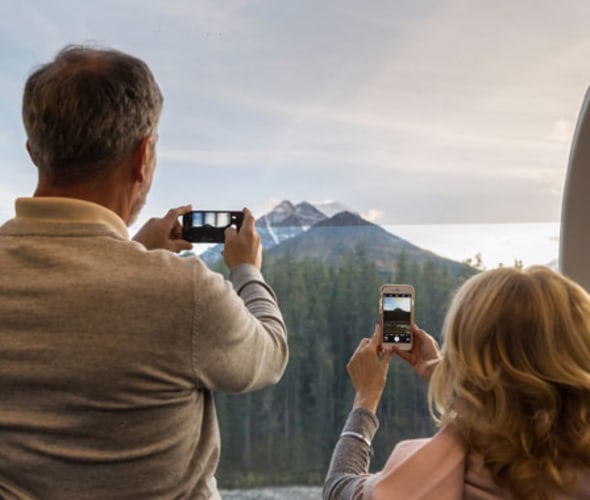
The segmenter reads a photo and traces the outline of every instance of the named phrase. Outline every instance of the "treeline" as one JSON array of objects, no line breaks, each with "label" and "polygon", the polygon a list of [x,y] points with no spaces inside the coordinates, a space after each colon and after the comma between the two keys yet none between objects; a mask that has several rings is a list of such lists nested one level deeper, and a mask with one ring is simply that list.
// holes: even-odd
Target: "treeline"
[{"label": "treeline", "polygon": [[[354,393],[346,371],[346,364],[362,337],[371,335],[378,318],[379,287],[386,282],[412,283],[416,290],[416,323],[438,337],[451,294],[461,282],[476,271],[467,264],[458,276],[451,275],[447,269],[430,260],[421,265],[408,261],[403,251],[393,275],[382,275],[368,259],[362,246],[345,256],[337,267],[331,267],[316,260],[298,260],[289,254],[265,260],[264,275],[277,294],[289,330],[290,360],[285,375],[278,385],[258,392],[242,395],[215,394],[221,431],[222,447],[218,481],[223,488],[287,484],[321,484],[326,473],[333,447],[351,406]],[[401,359],[393,359],[390,367],[388,381],[378,413],[381,425],[374,443],[375,455],[372,467],[380,469],[396,441],[400,439],[429,435],[433,430],[426,403],[426,386]]]}]

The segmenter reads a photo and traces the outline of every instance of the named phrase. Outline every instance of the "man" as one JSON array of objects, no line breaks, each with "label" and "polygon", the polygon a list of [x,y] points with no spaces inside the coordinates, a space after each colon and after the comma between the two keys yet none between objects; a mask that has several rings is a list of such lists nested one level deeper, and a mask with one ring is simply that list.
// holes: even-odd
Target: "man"
[{"label": "man", "polygon": [[219,458],[220,441],[212,391],[247,392],[278,382],[288,360],[286,329],[273,292],[260,275],[261,248],[251,212],[247,208],[241,230],[227,229],[224,259],[230,270],[229,281],[208,269],[198,258],[180,258],[172,252],[192,247],[182,239],[178,217],[190,210],[190,205],[171,210],[163,219],[151,219],[130,242],[126,231],[144,204],[155,170],[157,130],[162,104],[161,92],[144,62],[118,51],[66,46],[53,61],[34,72],[26,83],[23,100],[23,118],[28,138],[27,148],[38,169],[38,185],[33,197],[16,199],[16,215],[0,229],[0,498],[219,498],[214,475]]}]

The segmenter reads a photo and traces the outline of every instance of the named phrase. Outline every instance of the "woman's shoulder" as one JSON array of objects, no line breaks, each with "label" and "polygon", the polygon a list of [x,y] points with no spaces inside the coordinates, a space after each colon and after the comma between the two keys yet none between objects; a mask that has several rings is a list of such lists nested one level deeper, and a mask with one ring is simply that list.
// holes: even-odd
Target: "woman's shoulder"
[{"label": "woman's shoulder", "polygon": [[462,497],[466,449],[460,436],[451,428],[443,428],[431,438],[406,440],[397,444],[382,471],[371,478],[367,485],[371,490],[371,498],[376,500],[390,498],[391,492],[396,492],[400,498],[436,498],[441,500],[458,498]]},{"label": "woman's shoulder", "polygon": [[439,430],[434,436],[427,438],[412,439],[400,441],[395,447],[389,459],[395,461],[416,455],[420,455],[425,453],[434,458],[439,456],[442,458],[452,456],[465,457],[466,449],[460,435],[451,427],[447,426]]},{"label": "woman's shoulder", "polygon": [[[464,500],[482,500],[513,499],[512,495],[505,489],[501,488],[494,483],[490,470],[486,467],[483,456],[478,453],[472,452],[467,454],[466,459]],[[555,496],[555,500],[570,500],[574,499],[585,500],[590,499],[590,468],[582,468],[572,471],[576,477],[577,487],[574,495],[558,494]]]}]

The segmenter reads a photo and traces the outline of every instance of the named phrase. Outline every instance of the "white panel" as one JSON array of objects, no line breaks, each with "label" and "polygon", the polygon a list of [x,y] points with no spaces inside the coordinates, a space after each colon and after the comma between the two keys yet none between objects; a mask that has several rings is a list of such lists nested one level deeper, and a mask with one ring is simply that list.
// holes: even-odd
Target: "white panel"
[{"label": "white panel", "polygon": [[571,148],[564,192],[561,219],[560,253],[559,258],[561,272],[567,276],[575,280],[590,291],[590,233],[588,221],[590,220],[590,88],[586,93],[579,116]]}]

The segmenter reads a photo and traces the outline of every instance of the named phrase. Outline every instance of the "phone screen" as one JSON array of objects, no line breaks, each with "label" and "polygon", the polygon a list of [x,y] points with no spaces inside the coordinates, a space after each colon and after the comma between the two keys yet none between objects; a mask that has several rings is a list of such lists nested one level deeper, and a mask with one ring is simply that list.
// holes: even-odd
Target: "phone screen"
[{"label": "phone screen", "polygon": [[220,243],[224,242],[224,232],[227,227],[232,226],[239,230],[243,220],[244,212],[230,211],[219,211],[211,210],[207,211],[199,210],[187,213],[183,217],[183,238],[189,241],[197,243]]},{"label": "phone screen", "polygon": [[196,228],[205,226],[209,226],[215,228],[223,228],[228,227],[231,223],[231,212],[199,211],[194,211],[189,214],[191,227]]},{"label": "phone screen", "polygon": [[388,343],[403,344],[412,342],[411,331],[412,313],[411,315],[412,303],[412,293],[393,293],[385,292],[383,296],[383,342]]}]

